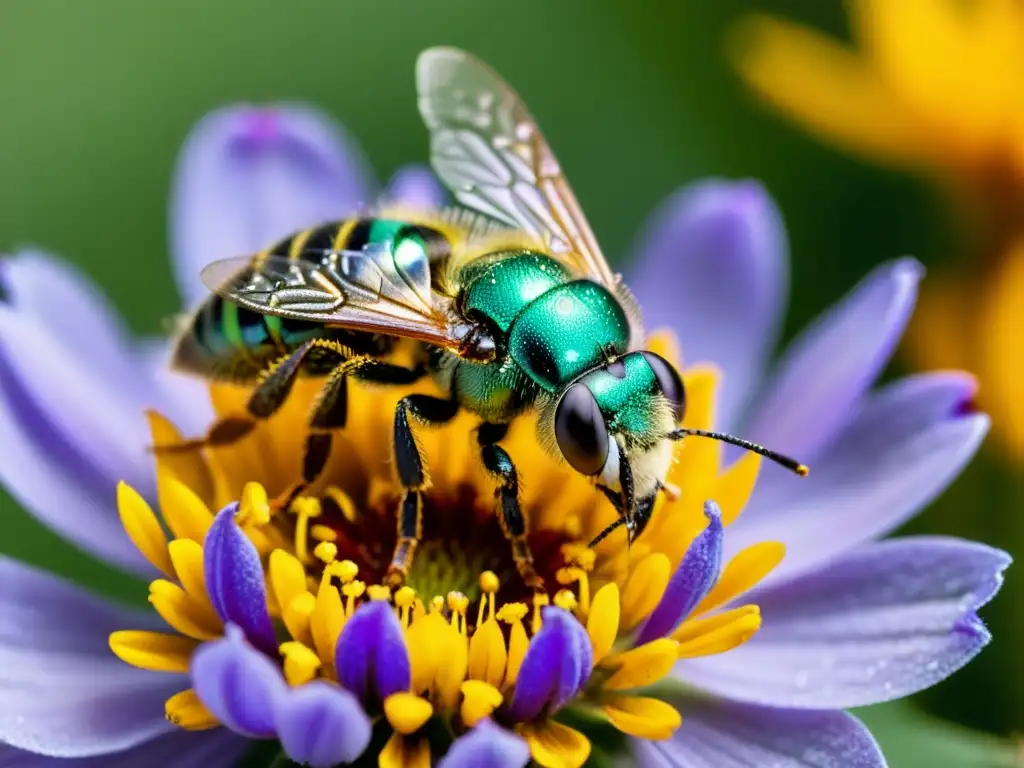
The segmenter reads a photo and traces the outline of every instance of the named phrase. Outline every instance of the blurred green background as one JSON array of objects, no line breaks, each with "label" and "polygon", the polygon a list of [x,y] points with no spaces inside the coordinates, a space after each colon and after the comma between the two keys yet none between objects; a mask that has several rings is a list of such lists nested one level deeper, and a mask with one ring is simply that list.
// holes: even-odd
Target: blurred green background
[{"label": "blurred green background", "polygon": [[[0,17],[0,252],[33,243],[74,262],[101,284],[137,332],[156,332],[178,307],[166,256],[167,191],[177,150],[192,124],[207,111],[230,101],[309,101],[335,115],[358,137],[382,178],[405,162],[426,160],[426,137],[414,107],[412,69],[416,53],[430,45],[451,44],[466,48],[492,64],[523,93],[556,150],[608,254],[624,263],[634,235],[650,210],[677,186],[705,175],[761,178],[782,207],[792,245],[793,285],[786,332],[789,337],[877,263],[910,252],[931,266],[948,248],[953,236],[930,190],[915,180],[859,164],[813,140],[757,105],[730,70],[723,53],[727,28],[746,10],[768,10],[845,36],[842,4],[807,0],[709,0],[668,4],[660,0],[517,0],[511,3],[452,0],[216,1],[138,2],[134,0],[3,0]],[[1024,673],[1018,650],[1020,593],[1012,582],[986,613],[997,639],[975,664],[921,698],[920,705],[973,727],[1011,736],[1024,717],[1019,689]],[[981,457],[942,502],[913,524],[913,530],[963,534],[1016,551],[1020,526],[1012,511],[1024,494],[989,455]],[[1008,747],[889,707],[867,715],[896,766],[1013,765]],[[0,550],[83,580],[110,594],[129,596],[118,576],[86,560],[0,497]]]}]

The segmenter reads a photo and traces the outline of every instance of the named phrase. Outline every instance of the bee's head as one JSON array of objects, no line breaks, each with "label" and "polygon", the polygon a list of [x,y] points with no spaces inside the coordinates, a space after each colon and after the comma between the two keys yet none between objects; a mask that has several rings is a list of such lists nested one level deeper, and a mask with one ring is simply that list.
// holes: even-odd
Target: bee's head
[{"label": "bee's head", "polygon": [[620,500],[622,513],[631,516],[638,504],[651,504],[667,473],[672,457],[671,441],[665,437],[679,425],[685,409],[685,392],[682,380],[671,364],[653,352],[645,351],[631,353],[588,372],[575,381],[564,391],[554,407],[552,429],[559,452],[572,467],[582,474],[594,477],[611,498]]}]

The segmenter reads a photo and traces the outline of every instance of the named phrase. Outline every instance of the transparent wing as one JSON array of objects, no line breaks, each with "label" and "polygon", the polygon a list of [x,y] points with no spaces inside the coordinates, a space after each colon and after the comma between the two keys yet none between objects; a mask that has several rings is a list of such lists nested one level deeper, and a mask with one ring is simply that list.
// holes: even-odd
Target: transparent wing
[{"label": "transparent wing", "polygon": [[587,276],[614,289],[617,282],[552,152],[534,120],[516,93],[488,66],[461,50],[450,48],[431,48],[420,54],[416,71],[420,113],[431,134],[431,162],[436,172],[462,204],[506,224],[533,234],[548,246],[554,255],[562,255]]},{"label": "transparent wing", "polygon": [[408,337],[445,347],[458,348],[457,329],[452,326],[447,300],[431,292],[429,265],[421,250],[408,259],[388,248],[351,251],[304,252],[298,260],[281,257],[244,257],[213,262],[202,270],[202,280],[208,288],[226,299],[259,313],[347,327],[352,329]]}]

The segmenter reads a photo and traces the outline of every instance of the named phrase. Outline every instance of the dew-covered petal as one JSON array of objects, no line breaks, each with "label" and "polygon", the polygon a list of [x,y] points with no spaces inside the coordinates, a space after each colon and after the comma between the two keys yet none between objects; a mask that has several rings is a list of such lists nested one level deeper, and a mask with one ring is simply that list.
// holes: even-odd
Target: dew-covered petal
[{"label": "dew-covered petal", "polygon": [[270,659],[247,643],[242,630],[234,625],[227,625],[224,639],[203,644],[193,655],[190,671],[193,686],[199,699],[220,722],[237,733],[254,738],[273,738],[276,732],[274,718],[278,698],[286,692],[286,686],[279,670]]},{"label": "dew-covered petal", "polygon": [[517,721],[532,721],[544,712],[554,712],[573,699],[589,678],[593,658],[590,640],[584,628],[572,615],[560,608],[549,606],[542,610],[543,623],[539,633],[532,639],[519,671],[515,690],[509,713]]},{"label": "dew-covered petal", "polygon": [[259,553],[254,545],[234,520],[239,505],[232,503],[218,513],[205,537],[203,544],[205,584],[212,606],[222,621],[238,626],[253,645],[266,653],[276,656],[278,644],[267,606],[266,585]]},{"label": "dew-covered petal", "polygon": [[483,765],[489,768],[521,768],[526,765],[530,757],[529,747],[521,738],[496,725],[490,719],[485,719],[464,735],[457,739],[439,764],[439,768],[476,768]]},{"label": "dew-covered petal", "polygon": [[808,768],[812,766],[852,768],[885,768],[886,762],[876,742],[867,729],[854,716],[838,711],[809,711],[769,708],[724,701],[678,698],[669,700],[682,714],[683,726],[667,741],[632,740],[632,747],[639,768],[662,768],[666,766],[685,766],[689,768],[747,768],[764,766],[774,768]]},{"label": "dew-covered petal", "polygon": [[51,757],[17,749],[5,744],[0,744],[0,768],[138,768],[142,766],[159,766],[163,768],[195,768],[199,766],[235,766],[251,745],[249,741],[226,729],[218,729],[205,732],[185,731],[173,728],[169,733],[116,753],[76,758]]},{"label": "dew-covered petal", "polygon": [[884,368],[903,332],[914,305],[923,269],[916,260],[905,258],[878,267],[836,305],[821,316],[792,343],[783,355],[764,390],[759,394],[741,431],[745,437],[810,463],[852,417],[851,411]]},{"label": "dew-covered petal", "polygon": [[951,538],[921,536],[867,544],[820,569],[775,586],[756,591],[748,598],[760,606],[763,620],[762,628],[746,645],[721,655],[679,662],[675,673],[689,684],[724,697],[775,706],[819,708],[846,708],[867,705],[906,696],[944,679],[972,659],[991,638],[975,612],[997,592],[1010,559],[1006,553],[983,545]]},{"label": "dew-covered petal", "polygon": [[371,725],[369,719],[354,696],[345,690],[321,681],[315,681],[301,687],[288,689],[278,700],[275,709],[275,720],[278,737],[286,753],[294,762],[314,768],[329,768],[338,764],[351,762],[367,748],[371,735]]},{"label": "dew-covered petal", "polygon": [[435,210],[445,205],[447,193],[436,177],[428,167],[416,163],[402,168],[393,175],[389,181],[383,196],[386,201],[401,206],[407,206],[428,211]]},{"label": "dew-covered petal", "polygon": [[871,396],[836,440],[814,464],[808,478],[783,477],[768,479],[758,486],[748,508],[730,529],[725,550],[730,554],[755,543],[774,538],[786,544],[786,556],[768,580],[776,582],[827,561],[840,552],[893,530],[931,502],[959,473],[975,453],[989,427],[988,416],[971,412],[970,406],[976,387],[974,379],[965,373],[921,374],[903,379]]},{"label": "dew-covered petal", "polygon": [[376,196],[369,167],[355,143],[327,116],[310,108],[296,105],[257,106],[237,105],[211,112],[196,125],[181,150],[174,180],[170,216],[170,242],[178,282],[185,302],[191,305],[209,293],[198,280],[201,268],[213,260],[248,255],[269,246],[277,239],[307,227],[344,217],[363,203],[372,203]]},{"label": "dew-covered petal", "polygon": [[374,699],[380,702],[395,693],[408,690],[411,682],[411,666],[401,627],[390,604],[385,601],[371,601],[359,607],[343,628],[336,647],[335,660],[339,683],[363,701]]},{"label": "dew-covered petal", "polygon": [[719,425],[729,425],[761,378],[779,328],[788,282],[788,248],[783,223],[774,202],[760,184],[751,180],[738,181],[708,180],[683,188],[667,200],[651,218],[637,246],[628,282],[641,304],[647,328],[669,327],[679,336],[683,357],[690,363],[713,362],[725,373],[719,402]]},{"label": "dew-covered petal", "polygon": [[640,630],[636,643],[640,645],[671,633],[706,595],[718,579],[721,569],[724,536],[720,511],[714,502],[708,500],[703,508],[709,524],[691,543],[674,574],[670,579],[661,600]]},{"label": "dew-covered petal", "polygon": [[104,755],[149,741],[173,728],[164,718],[164,699],[188,686],[184,675],[155,673],[128,666],[111,654],[108,644],[109,633],[127,628],[151,628],[159,625],[155,616],[113,606],[54,576],[0,556],[0,688],[0,741],[25,750],[60,757]]}]

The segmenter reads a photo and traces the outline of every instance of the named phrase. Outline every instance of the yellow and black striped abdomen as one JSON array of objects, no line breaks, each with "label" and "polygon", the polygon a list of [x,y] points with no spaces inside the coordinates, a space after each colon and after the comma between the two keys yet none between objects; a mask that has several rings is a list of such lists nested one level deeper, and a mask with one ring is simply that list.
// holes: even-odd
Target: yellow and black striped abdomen
[{"label": "yellow and black striped abdomen", "polygon": [[[240,306],[217,295],[211,295],[197,310],[177,341],[172,365],[179,370],[213,379],[243,382],[254,379],[273,361],[312,337],[331,337],[360,353],[379,355],[388,353],[392,345],[387,337],[325,325],[315,322],[260,313]],[[333,251],[402,247],[406,241],[426,250],[433,272],[440,273],[452,250],[452,244],[446,235],[432,227],[402,219],[375,217],[359,217],[330,223],[293,234],[254,256],[254,264],[271,257],[320,262],[326,253]]]}]

